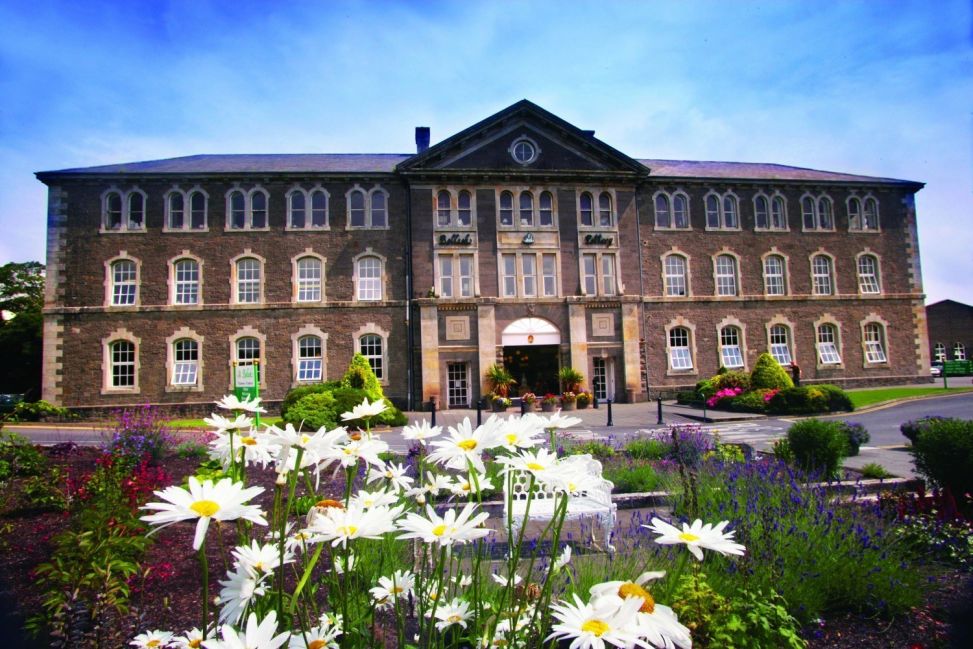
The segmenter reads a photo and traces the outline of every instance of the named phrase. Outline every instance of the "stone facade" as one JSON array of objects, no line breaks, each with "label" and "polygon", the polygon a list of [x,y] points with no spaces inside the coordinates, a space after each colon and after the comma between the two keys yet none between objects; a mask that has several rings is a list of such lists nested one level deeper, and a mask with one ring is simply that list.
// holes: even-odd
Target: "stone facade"
[{"label": "stone facade", "polygon": [[419,152],[411,155],[206,156],[38,173],[49,188],[48,285],[45,316],[45,398],[72,407],[104,407],[149,402],[186,410],[203,409],[230,388],[232,364],[252,344],[262,369],[262,394],[273,403],[295,384],[339,378],[354,351],[369,351],[390,396],[403,407],[434,399],[447,406],[466,406],[488,392],[483,371],[494,362],[513,364],[520,373],[520,389],[556,389],[557,366],[578,368],[603,399],[636,401],[692,385],[725,364],[749,369],[785,327],[786,357],[802,365],[805,380],[853,385],[900,381],[929,376],[913,195],[921,183],[768,165],[635,160],[525,100],[432,147],[417,137]]},{"label": "stone facade", "polygon": [[925,314],[928,320],[929,344],[928,351],[932,360],[973,360],[973,306],[951,300],[944,300],[925,307]]}]

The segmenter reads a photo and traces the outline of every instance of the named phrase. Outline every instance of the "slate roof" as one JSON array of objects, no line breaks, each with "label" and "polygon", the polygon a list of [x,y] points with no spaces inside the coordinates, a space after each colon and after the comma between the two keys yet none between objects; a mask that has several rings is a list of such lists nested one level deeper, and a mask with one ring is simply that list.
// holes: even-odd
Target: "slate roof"
[{"label": "slate roof", "polygon": [[[54,175],[172,174],[174,175],[257,173],[393,173],[398,165],[415,154],[206,154],[156,160],[38,172],[39,177]],[[832,172],[768,163],[663,160],[657,159],[637,159],[650,170],[649,178],[750,180],[822,182],[848,182],[922,185],[913,181]]]}]

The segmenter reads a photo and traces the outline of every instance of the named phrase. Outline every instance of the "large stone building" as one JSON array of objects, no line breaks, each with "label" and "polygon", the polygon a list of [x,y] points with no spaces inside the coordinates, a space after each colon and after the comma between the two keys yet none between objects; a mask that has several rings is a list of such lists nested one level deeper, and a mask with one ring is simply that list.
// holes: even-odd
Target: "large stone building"
[{"label": "large stone building", "polygon": [[405,406],[435,398],[444,406],[466,406],[485,393],[484,369],[498,360],[509,366],[523,390],[556,392],[559,366],[579,368],[598,397],[632,401],[692,385],[720,368],[751,368],[760,352],[770,351],[781,363],[799,362],[805,381],[860,385],[928,377],[929,357],[913,202],[921,183],[765,164],[634,159],[526,100],[520,102],[431,147],[428,128],[416,128],[417,154],[206,155],[38,173],[49,189],[48,279],[45,316],[44,398],[73,407],[142,403],[204,405],[230,390],[232,363],[259,360],[264,397],[279,401],[292,385],[340,377],[355,350],[368,356],[391,397]]}]

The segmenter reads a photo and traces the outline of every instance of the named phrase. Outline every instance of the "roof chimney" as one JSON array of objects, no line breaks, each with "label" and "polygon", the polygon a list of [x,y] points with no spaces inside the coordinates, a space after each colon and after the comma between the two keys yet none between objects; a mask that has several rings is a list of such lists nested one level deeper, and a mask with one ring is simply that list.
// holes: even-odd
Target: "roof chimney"
[{"label": "roof chimney", "polygon": [[583,130],[582,133],[586,136],[590,138],[594,138],[595,134],[595,130]]},{"label": "roof chimney", "polygon": [[417,152],[420,154],[424,152],[429,148],[430,142],[430,127],[419,126],[415,128],[415,137]]}]

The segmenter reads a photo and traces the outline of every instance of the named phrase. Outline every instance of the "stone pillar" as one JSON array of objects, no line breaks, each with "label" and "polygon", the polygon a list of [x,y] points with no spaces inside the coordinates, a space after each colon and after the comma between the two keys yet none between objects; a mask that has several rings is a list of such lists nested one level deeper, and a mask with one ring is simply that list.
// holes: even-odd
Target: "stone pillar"
[{"label": "stone pillar", "polygon": [[488,367],[496,362],[496,348],[498,343],[496,333],[495,308],[493,304],[480,304],[477,312],[478,350],[478,366],[475,370],[479,372],[480,399],[489,392],[490,388],[485,378],[485,372]]},{"label": "stone pillar", "polygon": [[639,344],[639,323],[637,303],[623,303],[621,307],[624,373],[626,398],[630,404],[643,399],[641,388],[641,364]]},{"label": "stone pillar", "polygon": [[439,349],[438,308],[434,305],[422,305],[420,309],[420,335],[422,391],[422,400],[427,401],[434,396],[439,403],[441,395]]},{"label": "stone pillar", "polygon": [[571,367],[588,376],[588,351],[586,310],[583,304],[569,304],[569,334]]}]

